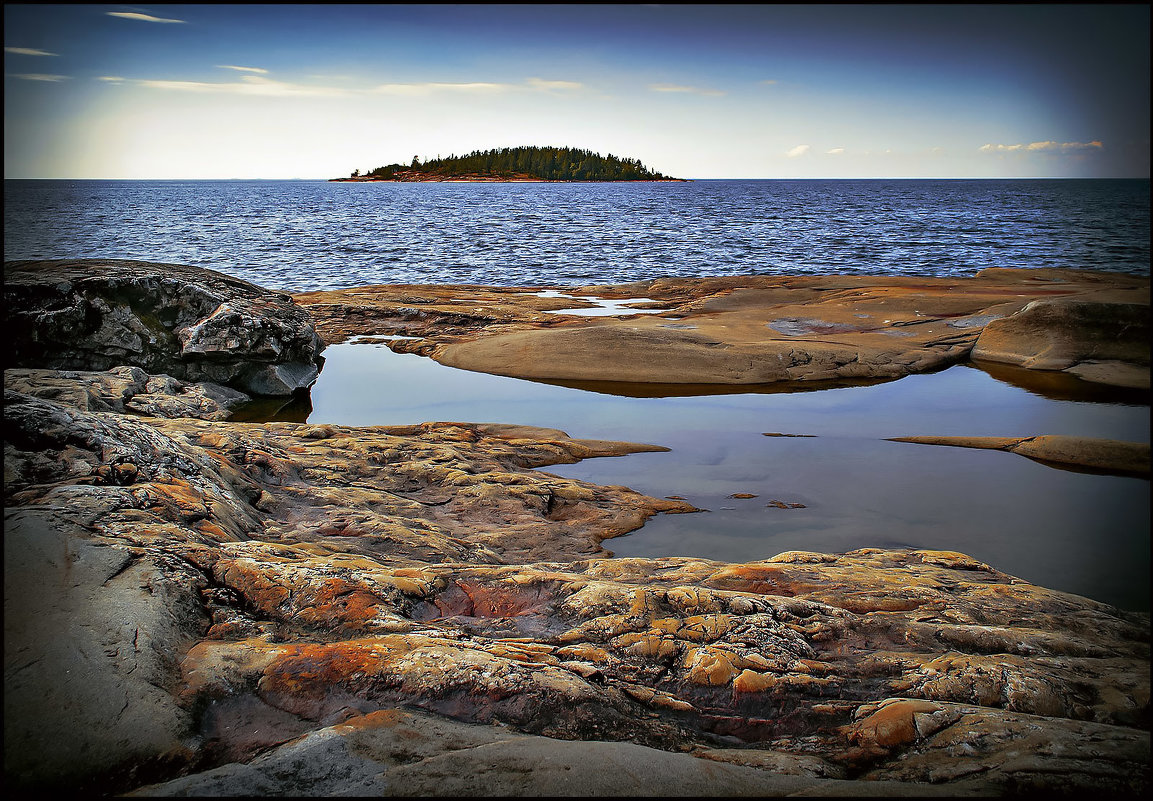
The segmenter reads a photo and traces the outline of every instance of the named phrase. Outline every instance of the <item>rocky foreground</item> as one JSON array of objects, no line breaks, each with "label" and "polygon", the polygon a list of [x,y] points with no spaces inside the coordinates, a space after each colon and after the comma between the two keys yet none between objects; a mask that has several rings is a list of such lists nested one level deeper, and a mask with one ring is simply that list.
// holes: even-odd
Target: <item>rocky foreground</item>
[{"label": "rocky foreground", "polygon": [[[468,423],[371,428],[226,420],[253,375],[282,375],[271,344],[247,365],[239,341],[259,329],[265,342],[308,341],[295,311],[312,309],[322,335],[408,333],[419,350],[541,332],[622,327],[549,315],[477,310],[489,289],[452,288],[452,298],[472,297],[468,311],[424,288],[372,288],[356,302],[290,303],[247,285],[223,291],[215,274],[180,273],[188,287],[151,304],[139,293],[124,301],[120,286],[174,275],[163,265],[115,263],[109,290],[100,289],[101,262],[69,265],[92,278],[62,280],[55,264],[6,266],[6,285],[71,284],[37,308],[20,295],[24,337],[40,343],[62,307],[115,344],[118,365],[45,362],[54,346],[5,370],[5,774],[10,788],[150,795],[998,795],[1035,792],[1140,795],[1149,789],[1149,616],[1034,586],[956,552],[866,550],[837,555],[795,552],[744,565],[689,558],[606,559],[600,542],[637,528],[654,513],[694,513],[686,503],[549,475],[547,465],[659,449],[659,445],[579,440],[552,429]],[[1110,342],[1073,362],[1095,377],[1136,374],[1117,348],[1139,347],[1089,326],[1090,335]],[[1083,276],[1075,302],[1115,303],[1116,277]],[[689,294],[679,310],[701,330],[739,293],[722,289],[694,319]],[[137,330],[140,353],[167,349],[175,370],[159,374],[125,342],[122,329]],[[946,353],[984,336],[992,320],[955,341],[926,340],[912,349]],[[236,361],[218,384],[178,365]],[[235,293],[279,314],[228,317]],[[1040,307],[1015,294],[1005,320]],[[203,319],[222,323],[213,338],[193,338]],[[181,305],[210,291],[220,295],[217,307]],[[930,443],[1016,449],[1024,440],[998,443]],[[1042,275],[1039,293],[1069,289]],[[300,351],[280,346],[287,364],[300,364]],[[657,318],[639,328],[663,334]]]}]

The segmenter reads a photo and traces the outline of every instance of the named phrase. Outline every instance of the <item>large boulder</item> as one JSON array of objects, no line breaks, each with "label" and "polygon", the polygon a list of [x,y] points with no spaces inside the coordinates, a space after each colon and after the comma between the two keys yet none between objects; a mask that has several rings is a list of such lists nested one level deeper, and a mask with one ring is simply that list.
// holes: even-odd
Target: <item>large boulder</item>
[{"label": "large boulder", "polygon": [[90,370],[98,371],[127,365],[184,381],[222,384],[253,395],[282,396],[310,387],[320,370],[324,345],[316,333],[310,315],[287,296],[211,270],[185,266],[136,261],[89,260],[17,261],[5,263],[5,311],[9,336],[6,367]]},{"label": "large boulder", "polygon": [[1014,315],[992,321],[983,329],[972,351],[973,360],[1012,364],[1035,370],[1066,371],[1087,380],[1138,388],[1148,388],[1150,359],[1148,294],[1127,290],[1085,298],[1040,299],[1031,302]]}]

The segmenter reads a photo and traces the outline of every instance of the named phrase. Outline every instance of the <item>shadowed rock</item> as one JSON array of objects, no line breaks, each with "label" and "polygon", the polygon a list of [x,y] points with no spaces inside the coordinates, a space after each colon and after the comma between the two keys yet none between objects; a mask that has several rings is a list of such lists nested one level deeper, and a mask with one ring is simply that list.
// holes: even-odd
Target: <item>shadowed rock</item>
[{"label": "shadowed rock", "polygon": [[311,385],[318,375],[324,346],[314,330],[310,316],[288,297],[210,270],[166,264],[118,260],[6,261],[4,289],[9,348],[5,367],[94,370],[130,365],[185,381],[221,384],[255,395],[287,395]]}]

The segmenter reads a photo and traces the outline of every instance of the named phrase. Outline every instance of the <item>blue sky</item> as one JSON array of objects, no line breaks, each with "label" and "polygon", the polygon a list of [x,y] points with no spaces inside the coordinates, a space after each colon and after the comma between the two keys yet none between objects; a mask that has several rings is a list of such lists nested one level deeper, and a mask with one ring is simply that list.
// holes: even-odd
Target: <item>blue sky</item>
[{"label": "blue sky", "polygon": [[10,5],[5,6],[5,178],[332,178],[398,161],[515,145],[571,146],[640,159],[653,170],[688,178],[923,177],[1149,177],[1149,6],[1132,5],[348,5]]}]

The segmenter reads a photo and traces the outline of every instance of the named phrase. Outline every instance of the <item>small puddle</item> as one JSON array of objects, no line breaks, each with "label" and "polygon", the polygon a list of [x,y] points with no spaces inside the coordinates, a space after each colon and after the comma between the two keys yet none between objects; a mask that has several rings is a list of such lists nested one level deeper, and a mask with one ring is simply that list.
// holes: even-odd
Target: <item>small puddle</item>
[{"label": "small puddle", "polygon": [[[708,513],[656,516],[637,532],[603,543],[617,556],[694,556],[737,562],[765,559],[787,550],[841,552],[860,547],[954,549],[1042,586],[1087,596],[1133,610],[1149,610],[1149,480],[1060,471],[1011,453],[886,442],[887,436],[1016,436],[1045,433],[1149,442],[1148,393],[1119,392],[1067,376],[1008,368],[991,373],[967,365],[893,381],[807,387],[807,392],[782,392],[779,384],[760,387],[619,384],[607,381],[565,386],[451,369],[425,358],[361,344],[341,344],[325,349],[326,364],[311,393],[307,422],[363,426],[457,420],[524,424],[564,429],[570,436],[660,444],[673,450],[543,468],[545,472],[606,484],[620,484],[657,497],[680,496]],[[300,402],[284,411],[300,420]]]},{"label": "small puddle", "polygon": [[591,296],[576,296],[553,290],[545,290],[534,294],[539,297],[548,298],[560,298],[586,301],[597,305],[589,307],[582,307],[557,310],[547,310],[546,313],[582,316],[629,316],[639,314],[657,314],[667,311],[667,308],[651,309],[643,309],[629,308],[630,304],[649,303],[658,303],[660,302],[649,298],[607,299]]},{"label": "small puddle", "polygon": [[422,337],[403,335],[371,334],[365,335],[354,335],[348,338],[343,344],[379,344],[387,341],[410,340],[418,340]]}]

